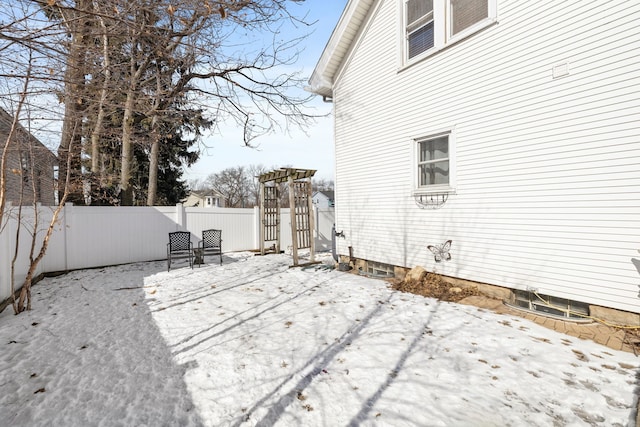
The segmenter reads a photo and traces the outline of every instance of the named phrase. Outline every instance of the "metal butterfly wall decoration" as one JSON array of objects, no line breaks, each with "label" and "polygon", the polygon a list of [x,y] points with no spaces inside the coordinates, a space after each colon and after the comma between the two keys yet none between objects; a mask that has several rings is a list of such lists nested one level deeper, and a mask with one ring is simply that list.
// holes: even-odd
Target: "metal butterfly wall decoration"
[{"label": "metal butterfly wall decoration", "polygon": [[436,262],[440,262],[443,260],[448,261],[452,259],[450,252],[449,252],[451,248],[452,240],[448,240],[441,245],[430,245],[426,247],[434,254],[434,258]]}]

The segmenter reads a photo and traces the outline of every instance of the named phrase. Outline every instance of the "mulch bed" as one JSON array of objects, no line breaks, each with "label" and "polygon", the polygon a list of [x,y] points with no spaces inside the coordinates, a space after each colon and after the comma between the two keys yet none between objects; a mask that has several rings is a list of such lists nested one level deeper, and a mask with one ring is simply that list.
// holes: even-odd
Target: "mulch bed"
[{"label": "mulch bed", "polygon": [[397,280],[392,282],[392,288],[396,290],[433,298],[444,301],[453,302],[457,302],[469,296],[476,295],[481,295],[477,288],[469,287],[459,287],[446,282],[441,276],[435,273],[430,272],[419,279],[409,278],[401,281]]}]

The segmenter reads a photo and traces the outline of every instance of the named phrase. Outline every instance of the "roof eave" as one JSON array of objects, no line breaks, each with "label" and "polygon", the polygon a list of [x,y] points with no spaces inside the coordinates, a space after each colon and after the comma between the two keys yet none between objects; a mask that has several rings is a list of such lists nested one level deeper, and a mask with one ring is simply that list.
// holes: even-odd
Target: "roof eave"
[{"label": "roof eave", "polygon": [[374,0],[349,0],[336,26],[333,31],[309,80],[309,84],[308,91],[327,97],[333,97],[333,88],[336,76],[359,32]]}]

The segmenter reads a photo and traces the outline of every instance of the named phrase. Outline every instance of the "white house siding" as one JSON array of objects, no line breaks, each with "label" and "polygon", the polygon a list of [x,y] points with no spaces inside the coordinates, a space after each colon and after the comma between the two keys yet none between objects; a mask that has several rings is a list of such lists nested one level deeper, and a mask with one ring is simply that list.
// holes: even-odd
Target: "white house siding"
[{"label": "white house siding", "polygon": [[[498,23],[408,68],[399,69],[399,6],[395,0],[381,1],[334,84],[336,135],[336,229],[344,231],[346,238],[337,240],[339,253],[346,254],[352,245],[355,257],[408,267],[420,265],[450,276],[519,289],[536,288],[540,293],[640,313],[640,276],[631,259],[640,257],[640,149],[640,2],[620,1],[597,2],[571,1],[498,1]],[[456,142],[457,190],[439,210],[420,209],[413,200],[413,139],[446,129],[454,129]],[[452,238],[451,262],[436,264],[425,246],[441,243]],[[553,80],[552,67],[567,63],[570,75]]]}]

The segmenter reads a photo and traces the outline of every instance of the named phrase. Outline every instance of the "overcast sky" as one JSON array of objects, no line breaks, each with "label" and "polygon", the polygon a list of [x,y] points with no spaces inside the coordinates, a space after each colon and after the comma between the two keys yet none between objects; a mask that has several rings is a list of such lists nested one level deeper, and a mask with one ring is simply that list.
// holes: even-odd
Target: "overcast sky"
[{"label": "overcast sky", "polygon": [[[223,134],[208,135],[202,142],[208,148],[204,150],[199,161],[185,172],[186,180],[203,180],[209,175],[231,167],[261,164],[268,168],[286,166],[317,170],[316,177],[323,179],[333,179],[334,171],[333,116],[317,120],[305,133],[294,128],[289,135],[285,131],[261,137],[254,141],[258,148],[254,149],[245,147],[242,141],[242,133],[231,130],[223,130]],[[307,22],[317,22],[312,28],[313,34],[301,43],[304,50],[296,67],[303,70],[308,80],[348,0],[307,0],[294,10],[299,17],[307,13]],[[324,103],[319,96],[312,102],[316,113],[324,114],[332,112],[332,104]]]}]

